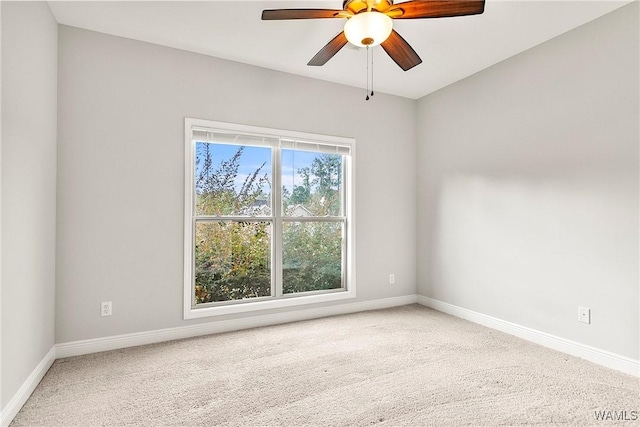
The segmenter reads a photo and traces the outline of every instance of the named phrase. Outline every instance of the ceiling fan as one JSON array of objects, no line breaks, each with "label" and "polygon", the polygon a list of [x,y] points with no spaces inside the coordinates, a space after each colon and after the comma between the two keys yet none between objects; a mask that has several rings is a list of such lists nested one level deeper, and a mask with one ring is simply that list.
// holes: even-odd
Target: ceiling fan
[{"label": "ceiling fan", "polygon": [[347,18],[342,32],[335,37],[312,58],[307,65],[314,66],[322,66],[327,62],[343,47],[349,42],[359,47],[369,47],[380,45],[391,58],[405,71],[410,69],[421,63],[421,59],[411,46],[394,30],[392,20],[397,19],[437,18],[481,14],[484,10],[484,0],[412,0],[394,4],[394,0],[343,0],[343,10],[323,9],[281,9],[263,10],[262,15],[262,20],[314,19],[323,18]]}]

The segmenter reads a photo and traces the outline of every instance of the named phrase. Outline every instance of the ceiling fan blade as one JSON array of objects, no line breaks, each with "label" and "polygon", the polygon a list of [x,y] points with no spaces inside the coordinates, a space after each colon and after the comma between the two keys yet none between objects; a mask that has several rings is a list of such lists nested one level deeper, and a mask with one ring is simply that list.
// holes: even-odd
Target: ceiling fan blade
[{"label": "ceiling fan blade", "polygon": [[262,20],[279,20],[302,19],[335,18],[342,18],[345,10],[317,9],[274,9],[272,10],[263,10],[262,15]]},{"label": "ceiling fan blade", "polygon": [[326,45],[311,59],[307,65],[312,66],[322,66],[332,58],[340,49],[346,45],[348,41],[343,31],[335,37]]},{"label": "ceiling fan blade", "polygon": [[381,44],[382,47],[389,56],[405,71],[406,71],[423,62],[422,60],[409,44],[393,29],[391,34],[387,40]]},{"label": "ceiling fan blade", "polygon": [[482,14],[484,10],[484,0],[412,0],[396,4],[384,12],[396,19],[434,18],[460,16]]}]

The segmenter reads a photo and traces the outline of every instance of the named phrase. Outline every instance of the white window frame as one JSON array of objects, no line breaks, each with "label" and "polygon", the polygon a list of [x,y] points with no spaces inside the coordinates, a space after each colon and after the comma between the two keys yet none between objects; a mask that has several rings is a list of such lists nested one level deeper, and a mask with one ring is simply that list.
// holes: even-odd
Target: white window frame
[{"label": "white window frame", "polygon": [[[351,299],[356,297],[355,238],[355,139],[244,125],[219,122],[201,119],[185,118],[185,185],[184,240],[184,319],[193,319],[214,316],[257,311]],[[277,297],[267,297],[254,301],[247,299],[241,303],[231,302],[227,305],[221,305],[198,307],[193,305],[194,285],[194,255],[195,205],[194,201],[195,143],[193,136],[193,129],[210,129],[215,132],[221,131],[243,133],[251,135],[263,135],[269,138],[275,138],[279,141],[288,140],[297,140],[349,148],[349,155],[345,155],[345,169],[343,179],[345,225],[344,230],[346,240],[343,271],[345,289],[328,291],[322,293],[314,292]],[[276,178],[272,186],[274,192],[280,193],[279,175],[275,174]],[[281,262],[271,267],[275,270],[281,268]],[[280,279],[281,273],[275,275]],[[280,209],[274,205],[272,209]],[[281,159],[274,159],[279,163]],[[280,201],[273,200],[276,204]],[[273,167],[280,168],[274,164]]]}]

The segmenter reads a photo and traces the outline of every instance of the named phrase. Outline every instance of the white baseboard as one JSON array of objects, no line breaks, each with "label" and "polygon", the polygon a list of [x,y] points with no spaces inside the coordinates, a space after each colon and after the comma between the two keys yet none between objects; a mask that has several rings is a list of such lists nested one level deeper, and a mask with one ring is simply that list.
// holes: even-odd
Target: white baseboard
[{"label": "white baseboard", "polygon": [[534,343],[584,359],[609,368],[640,377],[640,361],[553,335],[506,321],[444,302],[427,297],[418,295],[417,300],[418,304],[461,318],[471,321],[478,324],[510,334]]},{"label": "white baseboard", "polygon": [[5,408],[2,409],[0,419],[0,426],[4,427],[8,426],[26,402],[56,359],[56,348],[54,345],[27,378],[22,385],[7,404]]},{"label": "white baseboard", "polygon": [[85,340],[56,344],[57,357],[62,358],[161,342],[192,337],[239,330],[312,319],[337,315],[405,305],[417,303],[417,294],[360,302],[349,303],[273,314],[268,314],[237,319],[218,321],[178,327]]}]

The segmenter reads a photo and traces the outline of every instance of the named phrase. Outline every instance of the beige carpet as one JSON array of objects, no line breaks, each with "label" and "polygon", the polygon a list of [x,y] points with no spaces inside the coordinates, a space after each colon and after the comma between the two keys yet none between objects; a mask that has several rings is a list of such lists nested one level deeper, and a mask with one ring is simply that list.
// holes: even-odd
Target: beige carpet
[{"label": "beige carpet", "polygon": [[202,426],[305,425],[332,426],[401,425],[580,425],[639,425],[640,421],[596,421],[594,411],[624,411],[629,420],[640,408],[638,379],[421,306],[414,305],[164,343],[57,360],[11,425],[18,426],[114,425],[156,426],[167,425]]}]

